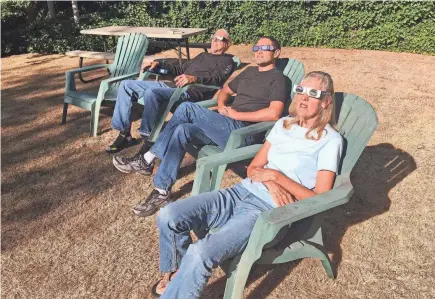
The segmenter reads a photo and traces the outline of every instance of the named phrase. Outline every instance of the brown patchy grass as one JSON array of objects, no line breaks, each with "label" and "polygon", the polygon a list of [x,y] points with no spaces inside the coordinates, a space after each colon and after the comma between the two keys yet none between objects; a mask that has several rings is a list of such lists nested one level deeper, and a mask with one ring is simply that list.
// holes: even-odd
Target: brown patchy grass
[{"label": "brown patchy grass", "polygon": [[[4,298],[149,298],[149,287],[158,275],[158,237],[154,217],[144,218],[133,217],[130,208],[151,190],[151,178],[122,174],[115,170],[103,148],[116,137],[116,132],[110,130],[111,108],[103,109],[100,122],[101,136],[88,138],[89,113],[76,107],[70,108],[67,125],[60,126],[64,87],[64,71],[77,67],[77,60],[59,55],[28,55],[2,58],[2,153],[1,157],[2,169],[2,290]],[[281,56],[297,58],[305,64],[306,71],[321,70],[329,72],[335,80],[336,90],[358,94],[372,104],[378,113],[380,125],[353,171],[352,179],[356,192],[348,204],[327,213],[325,234],[326,244],[338,269],[337,280],[329,280],[318,261],[310,259],[276,266],[257,266],[252,270],[244,298],[434,298],[435,272],[435,214],[433,200],[434,190],[435,132],[434,125],[435,56],[368,51],[295,48],[285,48]],[[188,196],[192,184],[194,164],[188,157],[181,177],[174,187],[180,197]],[[203,298],[219,298],[226,284],[222,271],[216,270]],[[251,62],[250,46],[233,46],[230,52],[239,56],[243,62]],[[227,170],[224,185],[229,186],[241,178],[231,170]],[[93,88],[95,84],[85,85],[78,83],[79,88]],[[175,56],[172,51],[159,56]]]}]

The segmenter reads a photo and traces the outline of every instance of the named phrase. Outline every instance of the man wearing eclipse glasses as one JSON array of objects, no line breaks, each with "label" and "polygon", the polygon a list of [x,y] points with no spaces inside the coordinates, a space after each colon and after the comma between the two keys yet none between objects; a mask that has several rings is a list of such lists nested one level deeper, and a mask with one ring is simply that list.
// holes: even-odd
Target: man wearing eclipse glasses
[{"label": "man wearing eclipse glasses", "polygon": [[[262,37],[253,48],[256,65],[247,68],[228,84],[223,87],[218,96],[218,111],[212,111],[190,102],[184,102],[177,109],[165,128],[149,151],[144,154],[139,154],[132,158],[114,157],[113,164],[120,171],[126,173],[139,173],[145,175],[152,175],[156,158],[162,160],[154,178],[154,184],[155,188],[147,198],[136,205],[133,209],[134,214],[141,216],[149,216],[171,201],[170,196],[170,191],[177,178],[178,169],[186,152],[186,147],[190,144],[203,145],[214,144],[224,149],[232,131],[254,123],[266,121],[275,121],[279,119],[290,94],[288,78],[284,76],[282,72],[275,68],[275,62],[280,54],[280,43],[272,37]],[[251,136],[246,138],[243,146],[255,143],[255,138]],[[236,96],[232,106],[227,106],[230,96]]]},{"label": "man wearing eclipse glasses", "polygon": [[[220,29],[212,36],[210,53],[201,53],[193,59],[185,63],[181,66],[168,63],[164,61],[148,61],[144,60],[142,67],[145,70],[155,70],[162,69],[175,76],[174,83],[149,81],[131,80],[122,81],[119,88],[112,120],[112,127],[120,132],[119,136],[111,145],[106,148],[106,152],[111,153],[115,153],[137,142],[131,137],[131,112],[132,106],[139,98],[143,97],[144,101],[144,109],[139,130],[139,134],[146,140],[151,133],[159,110],[162,105],[167,105],[171,96],[177,87],[182,87],[188,84],[197,83],[205,85],[222,86],[235,69],[235,65],[232,55],[225,54],[229,47],[231,42],[230,37],[227,31],[223,29]],[[198,87],[192,87],[181,96],[181,101],[190,101],[195,102],[211,98],[216,91],[210,89]],[[143,151],[146,152],[148,144],[145,141]]]}]

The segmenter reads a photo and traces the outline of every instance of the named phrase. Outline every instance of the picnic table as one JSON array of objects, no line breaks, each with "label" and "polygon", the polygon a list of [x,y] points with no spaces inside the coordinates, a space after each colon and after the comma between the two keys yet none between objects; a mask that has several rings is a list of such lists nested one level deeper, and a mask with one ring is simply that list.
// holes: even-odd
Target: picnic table
[{"label": "picnic table", "polygon": [[[170,46],[176,45],[178,52],[178,59],[181,65],[182,63],[182,55],[181,48],[183,42],[186,49],[187,60],[190,60],[189,43],[188,38],[194,36],[207,32],[209,30],[205,28],[174,28],[152,27],[116,26],[110,26],[106,27],[81,30],[80,33],[83,34],[99,35],[104,36],[119,36],[134,32],[144,33],[149,39],[159,39],[163,41],[155,41],[155,45],[162,45],[162,42]],[[210,46],[206,44],[202,45],[196,44],[197,47],[209,48]],[[105,44],[105,52],[107,47]]]}]

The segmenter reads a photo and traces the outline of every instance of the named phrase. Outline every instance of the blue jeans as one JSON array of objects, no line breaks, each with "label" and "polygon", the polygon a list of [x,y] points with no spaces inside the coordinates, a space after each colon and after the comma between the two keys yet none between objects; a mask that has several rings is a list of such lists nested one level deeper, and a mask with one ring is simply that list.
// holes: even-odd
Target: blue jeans
[{"label": "blue jeans", "polygon": [[[179,167],[185,154],[188,144],[204,145],[215,144],[224,149],[232,131],[246,126],[245,122],[235,120],[228,117],[202,107],[197,104],[189,102],[184,102],[178,107],[165,128],[161,133],[153,146],[150,150],[162,161],[154,178],[154,186],[160,189],[169,190],[175,182],[177,177]],[[252,136],[246,138],[244,145],[253,144],[255,140]]]},{"label": "blue jeans", "polygon": [[[255,223],[260,214],[264,211],[271,210],[273,207],[251,193],[240,184],[238,184],[230,188],[201,194],[171,203],[161,209],[157,219],[160,238],[160,272],[172,272],[178,269],[177,274],[161,297],[163,299],[199,298],[207,283],[213,268],[217,267],[220,263],[237,255],[243,251],[246,246]],[[193,244],[189,231],[194,229],[201,230],[210,229],[219,227],[220,229],[217,233],[209,234],[204,238]]]},{"label": "blue jeans", "polygon": [[[149,136],[152,130],[160,108],[164,105],[166,106],[175,89],[167,86],[165,83],[152,81],[126,80],[121,82],[118,92],[112,122],[112,128],[122,132],[130,132],[131,126],[131,110],[134,102],[143,96],[144,102],[144,106],[139,133],[143,136]],[[182,96],[182,100],[188,100],[190,97],[186,91]]]}]

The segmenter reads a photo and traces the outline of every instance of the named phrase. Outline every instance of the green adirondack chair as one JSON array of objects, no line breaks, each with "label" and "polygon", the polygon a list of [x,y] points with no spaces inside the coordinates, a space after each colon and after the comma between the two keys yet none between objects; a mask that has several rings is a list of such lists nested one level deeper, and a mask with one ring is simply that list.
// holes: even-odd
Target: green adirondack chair
[{"label": "green adirondack chair", "polygon": [[[104,101],[116,101],[117,90],[122,80],[136,78],[139,74],[140,68],[148,46],[149,42],[147,38],[144,34],[136,33],[130,33],[119,38],[117,44],[115,57],[112,64],[99,64],[71,70],[66,72],[66,84],[62,120],[62,124],[65,124],[67,115],[68,105],[71,104],[81,107],[91,112],[90,135],[95,137],[97,134],[100,108]],[[77,91],[75,86],[74,75],[80,73],[96,70],[96,69],[107,68],[111,74],[110,78],[101,81],[98,92],[90,93]]]},{"label": "green adirondack chair", "polygon": [[[160,110],[152,131],[148,139],[151,142],[155,142],[158,137],[165,121],[170,111],[174,111],[178,106],[181,95],[185,92],[192,87],[201,87],[213,90],[219,90],[222,86],[216,86],[197,84],[190,84],[181,88],[177,88],[170,98],[168,105]],[[139,80],[146,80],[152,74],[148,72],[145,72],[140,75]],[[240,68],[241,63],[240,59],[234,55],[233,60],[236,65],[236,69]],[[138,103],[144,105],[143,98],[138,99]]]},{"label": "green adirondack chair", "polygon": [[[264,122],[258,123],[239,129],[232,131],[232,132],[224,150],[222,151],[218,146],[208,145],[201,148],[194,146],[189,146],[189,153],[198,157],[201,158],[208,156],[213,156],[219,153],[226,153],[241,146],[247,136],[251,136],[266,132],[272,128],[275,122]],[[196,170],[195,178],[191,195],[195,195],[204,192],[214,190],[219,190],[227,164],[221,164],[212,169],[207,173]],[[304,65],[296,59],[278,59],[276,67],[284,71],[282,72],[290,79],[292,86],[300,83],[304,75]],[[217,99],[202,102],[198,103],[204,107],[217,106]],[[291,95],[289,100],[286,104],[283,111],[283,116],[288,114],[288,108],[294,95],[293,88],[291,88]],[[211,180],[204,179],[204,177],[210,178],[211,174]]]},{"label": "green adirondack chair", "polygon": [[[246,248],[242,254],[228,261],[222,265],[227,275],[227,281],[224,298],[229,299],[241,298],[251,268],[254,263],[263,264],[278,264],[304,258],[315,258],[320,259],[327,274],[330,278],[335,278],[335,273],[332,267],[331,262],[323,246],[323,241],[321,225],[323,212],[348,202],[353,193],[353,187],[350,181],[350,173],[352,169],[378,125],[378,119],[373,107],[361,98],[352,94],[335,93],[337,128],[345,140],[345,151],[333,189],[325,193],[282,207],[262,213],[255,224]],[[243,160],[254,157],[262,145],[254,145],[203,158],[197,160],[197,172],[207,173],[217,166]],[[279,237],[284,230],[292,239],[284,244]],[[209,181],[209,176],[203,176],[203,180]]]}]

